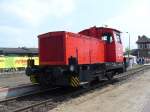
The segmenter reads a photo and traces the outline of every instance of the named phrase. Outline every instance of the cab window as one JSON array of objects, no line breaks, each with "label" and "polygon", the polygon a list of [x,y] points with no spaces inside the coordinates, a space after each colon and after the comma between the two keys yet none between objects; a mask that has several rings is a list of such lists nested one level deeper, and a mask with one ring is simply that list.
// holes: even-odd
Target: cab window
[{"label": "cab window", "polygon": [[103,33],[102,38],[103,41],[110,43],[113,41],[112,35],[109,33]]},{"label": "cab window", "polygon": [[121,44],[121,42],[120,33],[115,33],[115,38],[116,42]]}]

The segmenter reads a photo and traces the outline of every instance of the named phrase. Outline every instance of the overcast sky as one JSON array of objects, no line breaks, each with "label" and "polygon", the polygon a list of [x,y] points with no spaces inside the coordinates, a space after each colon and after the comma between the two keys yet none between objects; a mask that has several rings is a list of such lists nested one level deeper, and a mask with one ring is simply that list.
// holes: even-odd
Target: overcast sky
[{"label": "overcast sky", "polygon": [[[37,35],[47,32],[52,31],[61,30],[65,30],[73,32],[77,32],[83,29],[94,26],[102,26],[107,25],[114,28],[118,29],[122,31],[122,38],[124,47],[128,47],[128,38],[130,33],[131,41],[131,48],[137,48],[135,43],[138,35],[142,35],[144,34],[150,37],[150,0],[0,0],[0,47],[20,47],[24,46],[29,47],[38,47]],[[129,34],[125,33],[129,31]]]}]

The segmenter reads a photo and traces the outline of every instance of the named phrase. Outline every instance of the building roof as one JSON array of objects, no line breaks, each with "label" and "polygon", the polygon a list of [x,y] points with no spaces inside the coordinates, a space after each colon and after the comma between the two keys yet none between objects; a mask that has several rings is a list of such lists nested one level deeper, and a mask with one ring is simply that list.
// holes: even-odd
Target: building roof
[{"label": "building roof", "polygon": [[11,55],[9,54],[14,55],[37,55],[38,53],[38,48],[28,48],[24,47],[20,47],[18,48],[0,48],[0,55]]},{"label": "building roof", "polygon": [[138,39],[136,43],[148,43],[146,42],[150,43],[150,38],[146,37],[148,36],[142,35],[144,36],[138,36]]}]

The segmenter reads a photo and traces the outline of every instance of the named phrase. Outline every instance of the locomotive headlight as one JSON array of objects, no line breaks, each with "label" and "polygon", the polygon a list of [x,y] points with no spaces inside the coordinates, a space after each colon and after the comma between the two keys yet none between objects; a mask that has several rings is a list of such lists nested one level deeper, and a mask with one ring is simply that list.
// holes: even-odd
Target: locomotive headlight
[{"label": "locomotive headlight", "polygon": [[70,65],[70,71],[74,71],[74,66],[72,65]]}]

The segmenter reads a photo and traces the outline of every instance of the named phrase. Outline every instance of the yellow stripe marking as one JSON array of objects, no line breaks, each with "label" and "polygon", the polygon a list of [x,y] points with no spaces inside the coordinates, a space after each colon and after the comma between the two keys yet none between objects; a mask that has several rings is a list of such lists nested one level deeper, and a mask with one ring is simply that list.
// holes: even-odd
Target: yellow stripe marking
[{"label": "yellow stripe marking", "polygon": [[72,76],[70,79],[70,83],[73,88],[75,86],[73,82],[72,81]]},{"label": "yellow stripe marking", "polygon": [[73,75],[70,79],[70,85],[73,87],[78,87],[80,82],[78,78],[79,77],[73,77]]},{"label": "yellow stripe marking", "polygon": [[73,88],[74,87],[76,87],[76,85],[74,81],[72,81]]},{"label": "yellow stripe marking", "polygon": [[73,78],[72,82],[73,82],[76,88],[78,85],[77,83]]},{"label": "yellow stripe marking", "polygon": [[78,85],[78,82],[74,77],[72,81],[77,85]]},{"label": "yellow stripe marking", "polygon": [[76,77],[73,78],[73,79],[76,84],[76,86],[79,86],[79,79]]},{"label": "yellow stripe marking", "polygon": [[75,78],[78,82],[79,85],[79,80],[76,76]]}]

